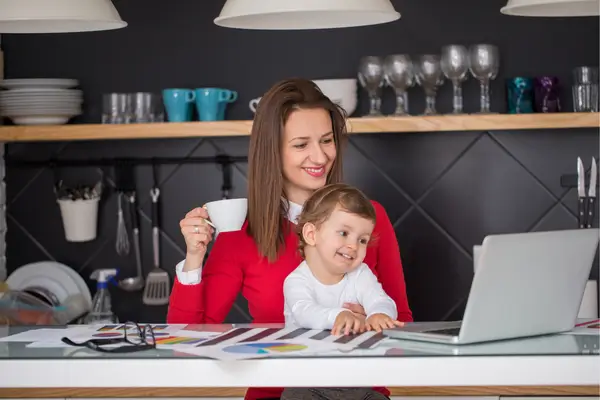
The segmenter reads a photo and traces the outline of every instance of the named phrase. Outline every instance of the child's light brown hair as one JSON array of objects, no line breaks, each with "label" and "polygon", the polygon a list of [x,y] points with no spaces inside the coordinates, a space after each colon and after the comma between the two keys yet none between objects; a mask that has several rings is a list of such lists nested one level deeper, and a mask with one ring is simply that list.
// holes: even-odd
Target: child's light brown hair
[{"label": "child's light brown hair", "polygon": [[376,213],[374,207],[366,195],[358,189],[350,185],[341,183],[327,185],[315,191],[305,203],[297,222],[297,232],[299,239],[299,251],[302,257],[305,258],[304,248],[307,244],[304,239],[302,231],[306,223],[313,223],[317,228],[329,218],[337,206],[347,212],[369,220],[376,223]]}]

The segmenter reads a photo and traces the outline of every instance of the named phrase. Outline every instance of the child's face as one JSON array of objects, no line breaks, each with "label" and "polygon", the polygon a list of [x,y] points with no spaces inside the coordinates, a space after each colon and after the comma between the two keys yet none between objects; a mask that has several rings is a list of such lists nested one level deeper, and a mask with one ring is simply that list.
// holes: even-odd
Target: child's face
[{"label": "child's face", "polygon": [[368,243],[374,228],[374,224],[369,220],[347,212],[338,207],[336,207],[329,219],[316,228],[311,224],[306,224],[311,227],[305,227],[305,238],[308,244],[315,247],[323,265],[332,273],[346,273],[351,271],[358,267],[363,261],[365,257]]}]

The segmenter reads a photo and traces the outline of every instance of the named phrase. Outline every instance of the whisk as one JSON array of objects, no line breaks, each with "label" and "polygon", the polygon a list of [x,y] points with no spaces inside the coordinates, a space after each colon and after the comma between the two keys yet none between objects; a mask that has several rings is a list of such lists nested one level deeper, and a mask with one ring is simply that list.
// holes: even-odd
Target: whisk
[{"label": "whisk", "polygon": [[125,256],[129,254],[130,247],[126,224],[125,221],[122,208],[122,201],[123,193],[119,191],[118,196],[118,210],[117,214],[118,216],[116,241],[115,245],[117,254],[121,256]]}]

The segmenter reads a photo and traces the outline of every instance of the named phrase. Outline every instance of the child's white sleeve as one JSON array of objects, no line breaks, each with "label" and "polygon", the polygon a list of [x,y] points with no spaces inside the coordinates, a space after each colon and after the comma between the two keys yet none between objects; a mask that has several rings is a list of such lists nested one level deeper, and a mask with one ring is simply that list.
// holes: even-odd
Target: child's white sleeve
[{"label": "child's white sleeve", "polygon": [[356,287],[358,300],[365,310],[367,318],[374,314],[384,314],[395,320],[397,319],[397,308],[395,302],[387,294],[383,289],[377,278],[366,264],[363,264],[357,276],[357,279],[355,283]]},{"label": "child's white sleeve", "polygon": [[291,313],[292,318],[297,326],[308,329],[332,329],[333,325],[338,314],[343,311],[348,311],[343,308],[333,308],[321,306],[317,302],[312,288],[307,280],[301,276],[290,276],[284,281],[284,295],[286,307]]}]

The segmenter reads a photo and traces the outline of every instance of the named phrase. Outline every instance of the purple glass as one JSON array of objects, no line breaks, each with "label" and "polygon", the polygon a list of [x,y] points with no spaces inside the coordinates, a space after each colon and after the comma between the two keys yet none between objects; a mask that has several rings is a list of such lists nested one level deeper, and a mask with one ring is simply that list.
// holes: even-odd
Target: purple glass
[{"label": "purple glass", "polygon": [[551,113],[560,112],[561,110],[559,95],[559,81],[557,77],[548,76],[536,77],[534,83],[534,97],[535,111],[539,113]]}]

